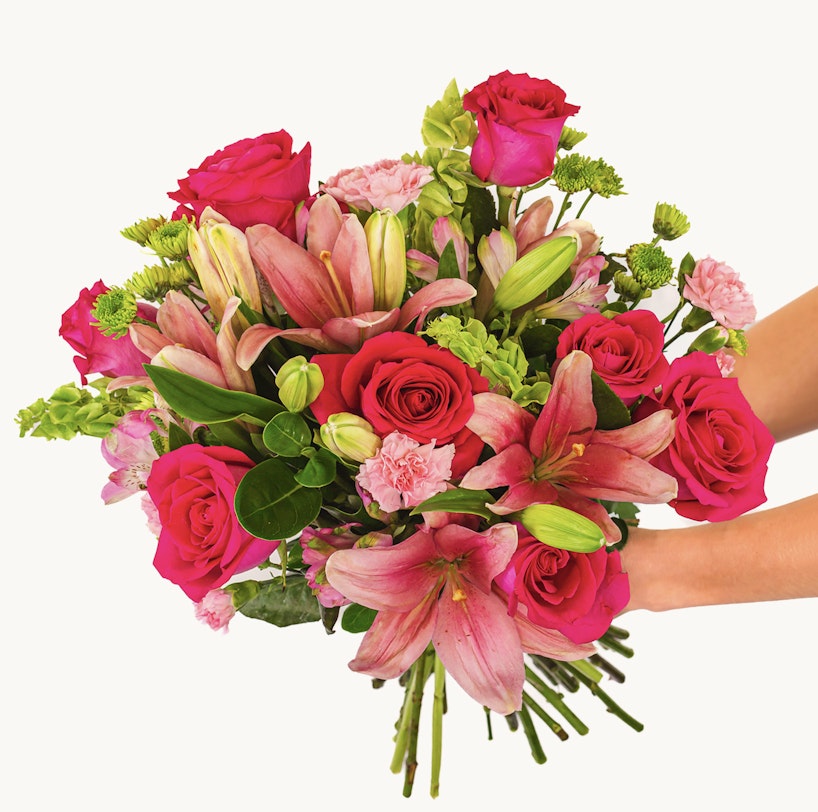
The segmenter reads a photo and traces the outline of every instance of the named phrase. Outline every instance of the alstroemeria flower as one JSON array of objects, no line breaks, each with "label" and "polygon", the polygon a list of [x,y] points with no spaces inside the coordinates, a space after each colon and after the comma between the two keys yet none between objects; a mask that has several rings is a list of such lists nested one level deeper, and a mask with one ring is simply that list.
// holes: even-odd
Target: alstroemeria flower
[{"label": "alstroemeria flower", "polygon": [[[411,297],[399,307],[390,291],[399,290],[401,295],[405,287],[406,257],[401,227],[396,217],[370,238],[356,216],[342,213],[337,201],[330,195],[321,195],[310,208],[306,234],[306,250],[270,226],[258,225],[246,230],[250,252],[260,272],[287,313],[299,327],[285,330],[262,324],[254,325],[242,337],[239,346],[239,363],[248,370],[268,342],[280,336],[323,352],[338,352],[358,349],[367,338],[392,330],[403,330],[415,321],[419,331],[427,312],[434,308],[464,303],[477,293],[473,287],[461,279],[436,280]],[[390,229],[401,229],[400,240],[388,234]],[[372,256],[379,257],[378,267],[373,269]]]},{"label": "alstroemeria flower", "polygon": [[490,508],[499,515],[515,513],[532,504],[560,504],[598,523],[609,542],[616,542],[622,535],[598,499],[648,504],[665,503],[677,495],[677,483],[671,475],[657,476],[657,469],[647,461],[666,448],[673,438],[674,426],[670,410],[661,410],[634,424],[615,430],[597,430],[597,416],[592,397],[591,358],[579,350],[565,356],[557,370],[549,397],[537,418],[508,398],[491,393],[474,395],[474,412],[466,426],[493,448],[497,455],[467,472],[461,481],[461,487],[473,489],[508,488]]},{"label": "alstroemeria flower", "polygon": [[[454,523],[435,528],[425,527],[393,547],[339,550],[328,559],[325,572],[331,585],[350,600],[379,611],[349,668],[382,679],[398,678],[419,658],[431,641],[444,667],[469,695],[482,704],[504,715],[520,708],[524,678],[523,646],[517,620],[509,616],[504,598],[492,589],[492,580],[504,570],[517,546],[517,529],[510,523],[497,524],[482,533]],[[539,652],[560,659],[579,659],[588,655],[589,647],[573,644],[557,632],[527,625],[524,632],[527,642]]]},{"label": "alstroemeria flower", "polygon": [[542,319],[550,318],[574,321],[589,313],[599,312],[599,306],[605,302],[610,285],[599,283],[600,274],[606,263],[604,256],[598,254],[584,260],[575,270],[572,282],[563,294],[536,307],[534,312],[537,318]]}]

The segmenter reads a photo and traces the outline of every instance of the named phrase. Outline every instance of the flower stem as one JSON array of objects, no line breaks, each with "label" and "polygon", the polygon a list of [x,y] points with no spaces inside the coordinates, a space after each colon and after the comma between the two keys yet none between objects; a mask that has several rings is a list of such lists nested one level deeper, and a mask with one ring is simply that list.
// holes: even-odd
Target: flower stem
[{"label": "flower stem", "polygon": [[442,757],[442,733],[443,715],[445,711],[445,670],[439,658],[435,652],[434,657],[434,689],[432,719],[432,739],[430,795],[434,798],[439,796],[440,776]]},{"label": "flower stem", "polygon": [[583,212],[595,193],[592,190],[581,205],[579,209],[576,214],[574,219],[579,219]]},{"label": "flower stem", "polygon": [[545,763],[547,759],[540,742],[526,704],[523,704],[518,713],[531,750],[532,756],[537,763],[541,764]]},{"label": "flower stem", "polygon": [[591,692],[604,703],[608,710],[638,732],[644,730],[644,725],[624,711],[605,691],[601,689],[597,682],[592,679],[586,674],[584,669],[577,668],[576,666],[584,661],[576,661],[574,662],[567,662],[566,665]]},{"label": "flower stem", "polygon": [[560,724],[543,710],[541,706],[535,702],[531,696],[524,691],[522,694],[522,699],[525,705],[529,707],[555,734],[559,739],[564,741],[568,739],[568,734]]},{"label": "flower stem", "polygon": [[554,225],[553,230],[555,230],[559,225],[563,216],[570,207],[571,205],[570,199],[571,193],[566,192],[556,219]]},{"label": "flower stem", "polygon": [[577,733],[584,735],[588,733],[589,729],[573,712],[562,700],[562,695],[558,693],[545,684],[531,669],[526,666],[526,679],[535,689],[541,693],[552,706],[556,708],[559,712]]}]

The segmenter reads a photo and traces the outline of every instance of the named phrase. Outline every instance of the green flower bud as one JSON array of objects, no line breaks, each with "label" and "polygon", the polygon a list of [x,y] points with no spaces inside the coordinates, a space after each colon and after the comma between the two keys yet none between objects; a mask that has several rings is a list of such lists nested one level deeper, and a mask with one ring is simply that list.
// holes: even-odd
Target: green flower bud
[{"label": "green flower bud", "polygon": [[170,290],[184,290],[194,281],[187,263],[182,260],[165,265],[144,266],[143,271],[134,273],[124,284],[125,289],[131,292],[140,299],[150,302],[161,302]]},{"label": "green flower bud", "polygon": [[104,335],[119,338],[126,334],[129,326],[137,317],[137,304],[134,294],[122,288],[115,287],[97,297],[91,312],[92,317],[98,322],[97,326]]},{"label": "green flower bud", "polygon": [[295,356],[284,363],[278,371],[275,380],[281,402],[290,412],[301,412],[319,395],[324,385],[323,373],[318,365],[307,361],[304,356]]},{"label": "green flower bud", "polygon": [[589,157],[573,153],[557,159],[552,175],[553,183],[562,191],[568,193],[575,193],[590,189],[595,179],[595,163]]},{"label": "green flower bud", "polygon": [[673,274],[672,260],[667,256],[662,248],[648,243],[638,243],[630,246],[626,252],[626,261],[636,282],[644,289],[658,289],[669,282]]},{"label": "green flower bud", "polygon": [[701,308],[693,307],[691,311],[683,318],[681,326],[685,332],[694,332],[710,322],[714,320],[712,314]]},{"label": "green flower bud", "polygon": [[696,351],[702,351],[709,354],[713,353],[727,345],[729,336],[727,329],[719,325],[716,325],[700,333],[689,346],[688,353]]},{"label": "green flower bud", "polygon": [[670,241],[679,238],[690,230],[690,224],[686,215],[674,206],[667,203],[657,203],[655,210],[653,224],[653,232],[662,239]]},{"label": "green flower bud", "polygon": [[614,168],[601,159],[593,162],[593,177],[589,187],[590,191],[604,198],[608,198],[617,195],[624,194],[622,180],[616,173]]},{"label": "green flower bud", "polygon": [[587,133],[574,129],[568,126],[564,126],[561,133],[558,145],[558,149],[569,151],[575,147],[579,143],[587,137]]},{"label": "green flower bud", "polygon": [[158,256],[173,260],[181,260],[186,258],[188,254],[188,220],[184,218],[180,220],[169,221],[161,225],[150,234],[147,240],[147,244]]},{"label": "green flower bud", "polygon": [[616,271],[612,279],[615,291],[620,298],[629,301],[634,301],[644,297],[645,291],[630,274],[623,270]]},{"label": "green flower bud", "polygon": [[534,537],[550,546],[571,551],[589,553],[601,548],[605,541],[604,535],[596,523],[578,513],[554,504],[535,504],[521,511],[519,517],[522,524]]},{"label": "green flower bud", "polygon": [[742,330],[728,329],[728,338],[726,346],[738,355],[743,357],[747,354],[748,346],[748,340],[744,331]]},{"label": "green flower bud", "polygon": [[321,425],[319,432],[321,440],[328,450],[340,457],[360,463],[376,455],[381,446],[381,439],[375,433],[371,424],[359,416],[345,412],[340,412],[329,416],[326,422]]},{"label": "green flower bud", "polygon": [[123,236],[132,241],[136,242],[143,247],[147,245],[148,240],[152,232],[157,228],[167,222],[165,217],[160,216],[156,218],[145,218],[120,231]]},{"label": "green flower bud", "polygon": [[406,285],[406,276],[407,272],[405,238],[403,227],[398,217],[388,209],[374,211],[368,219],[364,228],[366,237],[374,291],[374,310],[389,310],[401,306]]}]

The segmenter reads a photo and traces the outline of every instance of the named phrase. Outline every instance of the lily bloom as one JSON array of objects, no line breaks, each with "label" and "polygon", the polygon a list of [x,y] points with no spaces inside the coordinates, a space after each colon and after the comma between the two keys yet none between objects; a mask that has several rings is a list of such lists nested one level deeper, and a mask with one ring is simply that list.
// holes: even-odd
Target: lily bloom
[{"label": "lily bloom", "polygon": [[474,395],[474,412],[466,425],[496,452],[495,456],[467,472],[460,483],[462,487],[472,489],[508,488],[499,500],[488,507],[499,515],[515,513],[533,504],[559,504],[597,522],[609,542],[619,541],[621,534],[598,499],[649,504],[666,503],[677,495],[677,480],[666,474],[657,476],[657,469],[647,461],[666,448],[673,438],[674,424],[670,410],[658,411],[637,423],[615,430],[597,430],[597,415],[592,396],[592,361],[588,355],[578,350],[566,356],[557,369],[552,389],[540,414],[536,417],[508,398],[490,392]]},{"label": "lily bloom", "polygon": [[415,320],[418,331],[427,312],[433,308],[463,303],[476,295],[475,289],[462,279],[437,280],[414,294],[401,307],[406,275],[406,257],[403,228],[396,216],[388,212],[375,212],[365,230],[356,216],[342,213],[337,201],[330,195],[321,195],[310,208],[306,231],[306,250],[270,226],[261,224],[246,229],[250,252],[261,274],[286,312],[299,327],[284,330],[264,324],[255,325],[242,335],[239,350],[240,365],[249,368],[269,341],[280,336],[324,352],[356,351],[366,339],[388,331],[403,330]]},{"label": "lily bloom", "polygon": [[396,678],[406,671],[432,643],[444,667],[469,695],[485,706],[504,715],[520,708],[524,681],[523,634],[527,648],[558,659],[578,660],[594,650],[592,646],[574,644],[558,632],[534,626],[523,618],[510,617],[504,597],[492,588],[492,580],[504,570],[517,546],[517,528],[509,523],[499,523],[480,533],[458,523],[433,527],[425,525],[408,539],[390,547],[338,550],[328,559],[325,572],[330,584],[348,599],[379,611],[349,668],[382,679]]}]

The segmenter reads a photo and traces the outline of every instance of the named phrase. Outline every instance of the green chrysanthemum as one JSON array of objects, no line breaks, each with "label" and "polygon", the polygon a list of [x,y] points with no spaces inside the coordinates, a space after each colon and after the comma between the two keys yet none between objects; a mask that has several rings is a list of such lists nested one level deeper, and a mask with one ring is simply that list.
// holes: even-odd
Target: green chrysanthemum
[{"label": "green chrysanthemum", "polygon": [[137,243],[142,246],[146,246],[150,235],[159,227],[167,222],[165,216],[161,216],[154,218],[146,218],[138,221],[126,228],[121,230],[121,234],[128,239]]},{"label": "green chrysanthemum", "polygon": [[557,160],[551,178],[559,190],[568,193],[575,193],[590,189],[595,180],[595,163],[589,157],[573,153]]},{"label": "green chrysanthemum", "polygon": [[587,137],[587,133],[574,129],[568,126],[564,126],[561,133],[558,146],[558,149],[569,151]]},{"label": "green chrysanthemum", "polygon": [[686,215],[674,206],[667,203],[658,203],[655,210],[653,224],[654,233],[661,238],[669,241],[679,238],[690,230],[690,224]]},{"label": "green chrysanthemum", "polygon": [[148,237],[147,244],[158,256],[177,261],[185,258],[188,254],[188,237],[189,225],[186,219],[165,222],[154,230]]},{"label": "green chrysanthemum", "polygon": [[170,290],[181,290],[187,287],[193,280],[188,266],[183,260],[166,266],[160,265],[147,266],[140,272],[134,273],[124,284],[124,288],[140,299],[151,302],[161,302]]},{"label": "green chrysanthemum", "polygon": [[608,198],[617,195],[624,194],[622,179],[616,173],[613,167],[608,164],[602,159],[593,162],[593,179],[589,187],[592,192],[604,198]]},{"label": "green chrysanthemum", "polygon": [[97,326],[104,335],[119,338],[127,332],[129,325],[137,318],[137,306],[136,299],[133,293],[122,288],[115,287],[97,297],[91,312],[92,317],[98,322]]},{"label": "green chrysanthemum", "polygon": [[645,291],[632,276],[623,270],[619,270],[614,273],[612,280],[615,293],[622,299],[628,301],[635,301],[644,298],[645,294],[650,295],[650,291]]},{"label": "green chrysanthemum", "polygon": [[669,282],[673,274],[672,260],[665,253],[661,247],[652,245],[648,243],[639,243],[628,247],[626,254],[626,261],[636,282],[644,289],[658,289]]}]

